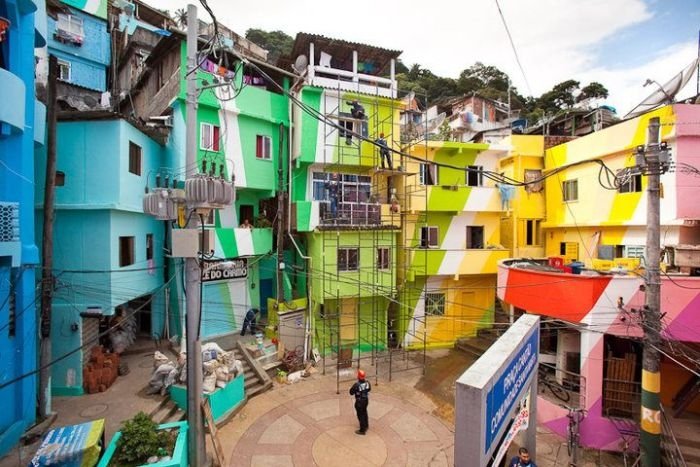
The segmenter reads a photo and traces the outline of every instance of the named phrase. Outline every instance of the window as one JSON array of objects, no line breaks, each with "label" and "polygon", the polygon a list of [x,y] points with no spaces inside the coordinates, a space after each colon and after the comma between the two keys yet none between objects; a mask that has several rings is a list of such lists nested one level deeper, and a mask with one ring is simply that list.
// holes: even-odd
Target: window
[{"label": "window", "polygon": [[128,266],[134,264],[135,260],[134,249],[134,236],[120,236],[119,239],[119,263],[120,267]]},{"label": "window", "polygon": [[438,169],[436,165],[428,163],[421,163],[419,176],[421,185],[438,185]]},{"label": "window", "polygon": [[201,123],[200,144],[200,149],[204,150],[213,151],[219,151],[220,145],[220,130],[219,126],[207,123]]},{"label": "window", "polygon": [[256,140],[256,158],[260,159],[269,160],[271,159],[271,139],[269,136],[257,135]]},{"label": "window", "polygon": [[421,227],[421,231],[420,246],[423,248],[436,248],[438,245],[438,227],[434,226],[425,226]]},{"label": "window", "polygon": [[136,175],[141,175],[141,170],[142,148],[138,145],[130,141],[129,144],[129,172]]},{"label": "window", "polygon": [[[369,203],[371,191],[371,177],[351,174],[339,174],[338,181],[339,187],[338,198],[339,202],[348,203]],[[317,201],[329,201],[329,195],[325,185],[327,181],[331,179],[331,173],[314,172],[313,175],[313,199]]]},{"label": "window", "polygon": [[146,237],[146,260],[151,260],[153,259],[154,249],[153,239],[153,234],[147,234]]},{"label": "window", "polygon": [[67,61],[58,59],[57,61],[58,67],[58,79],[64,81],[70,81],[71,77],[71,63]]},{"label": "window", "polygon": [[359,267],[359,248],[339,248],[337,255],[337,262],[338,272],[358,271]]},{"label": "window", "polygon": [[387,270],[385,269],[390,269],[390,248],[377,248],[377,268]]},{"label": "window", "polygon": [[484,249],[484,226],[467,226],[466,231],[466,249]]},{"label": "window", "polygon": [[541,245],[540,240],[540,226],[541,220],[537,219],[529,219],[525,221],[525,246],[532,246]]},{"label": "window", "polygon": [[84,37],[83,26],[83,22],[82,18],[73,15],[65,14],[58,14],[57,29],[59,34],[65,34],[73,37],[77,39],[81,39]]},{"label": "window", "polygon": [[577,179],[573,180],[568,180],[563,182],[563,198],[564,202],[574,201],[578,201],[578,183]]},{"label": "window", "polygon": [[55,185],[58,186],[64,186],[65,184],[65,173],[61,171],[56,171],[55,176]]},{"label": "window", "polygon": [[641,245],[627,245],[625,248],[625,257],[630,258],[644,258],[645,252],[645,246]]},{"label": "window", "polygon": [[627,193],[642,192],[642,174],[635,174],[633,175],[629,174],[623,177],[623,183],[620,184],[618,189],[619,193]]},{"label": "window", "polygon": [[578,260],[578,242],[560,242],[560,255],[566,259],[564,260],[574,261]]},{"label": "window", "polygon": [[466,173],[466,185],[473,187],[479,186],[483,186],[483,166],[468,166]]},{"label": "window", "polygon": [[425,293],[425,315],[444,316],[445,312],[445,293]]}]

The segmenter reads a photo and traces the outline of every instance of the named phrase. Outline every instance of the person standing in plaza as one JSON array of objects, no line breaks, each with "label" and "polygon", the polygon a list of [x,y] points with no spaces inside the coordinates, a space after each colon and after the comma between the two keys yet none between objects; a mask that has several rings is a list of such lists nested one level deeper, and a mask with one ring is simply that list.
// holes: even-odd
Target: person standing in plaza
[{"label": "person standing in plaza", "polygon": [[358,380],[354,383],[349,392],[351,396],[355,396],[355,408],[360,427],[360,428],[354,432],[359,435],[364,435],[368,429],[368,395],[371,390],[370,382],[365,380],[365,372],[362,370],[358,370],[357,375]]}]

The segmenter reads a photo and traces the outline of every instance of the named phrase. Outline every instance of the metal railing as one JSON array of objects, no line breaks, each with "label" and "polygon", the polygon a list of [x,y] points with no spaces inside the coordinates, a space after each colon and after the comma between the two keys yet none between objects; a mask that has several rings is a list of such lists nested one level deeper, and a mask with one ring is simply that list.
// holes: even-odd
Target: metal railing
[{"label": "metal railing", "polygon": [[686,467],[687,465],[684,459],[680,448],[671,426],[662,405],[660,407],[661,414],[662,430],[661,442],[662,464],[669,467]]},{"label": "metal railing", "polygon": [[638,420],[641,400],[641,382],[603,378],[603,411],[606,416],[634,420]]},{"label": "metal railing", "polygon": [[544,363],[539,363],[538,392],[540,395],[560,405],[563,403],[570,407],[585,408],[586,379],[582,375],[559,368],[555,365]]},{"label": "metal railing", "polygon": [[330,203],[320,203],[320,216],[322,225],[379,225],[381,222],[381,206],[378,204],[340,202],[337,207],[337,212],[335,216],[332,215]]}]

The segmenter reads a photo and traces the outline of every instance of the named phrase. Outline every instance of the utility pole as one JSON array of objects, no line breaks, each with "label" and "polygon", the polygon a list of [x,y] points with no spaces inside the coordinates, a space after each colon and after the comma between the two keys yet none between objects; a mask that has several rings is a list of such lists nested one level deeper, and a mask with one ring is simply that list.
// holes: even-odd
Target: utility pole
[{"label": "utility pole", "polygon": [[279,310],[279,304],[285,301],[284,295],[283,278],[284,259],[283,255],[284,221],[284,199],[285,193],[284,188],[283,167],[284,133],[284,125],[280,122],[279,129],[278,160],[278,189],[277,198],[278,204],[276,216],[277,218],[277,237],[276,241],[277,259],[277,269],[276,273],[277,289],[277,301]]},{"label": "utility pole", "polygon": [[56,105],[58,70],[57,58],[53,55],[49,55],[49,63],[47,93],[47,155],[44,200],[42,242],[42,266],[40,332],[40,358],[39,365],[40,369],[38,403],[39,419],[45,419],[51,412],[51,370],[49,366],[52,358],[50,331],[51,325],[52,297],[54,285],[54,279],[52,274],[53,262],[53,231],[56,173],[56,142],[57,122]]},{"label": "utility pole", "polygon": [[658,350],[661,339],[660,296],[660,175],[668,169],[669,159],[665,143],[660,142],[660,118],[654,117],[649,120],[647,142],[647,147],[637,147],[637,164],[647,176],[647,226],[646,251],[645,306],[643,311],[644,335],[640,431],[641,462],[643,467],[660,467],[661,414],[660,409],[660,354]]},{"label": "utility pole", "polygon": [[[187,361],[187,396],[188,446],[189,464],[195,466],[205,465],[206,459],[201,403],[202,385],[202,360],[200,334],[201,299],[200,295],[201,281],[201,271],[196,258],[186,258],[186,339]],[[186,178],[194,177],[198,172],[197,153],[197,97],[196,78],[198,38],[197,8],[189,3],[187,7],[187,49],[186,96]],[[186,228],[195,229],[199,228],[199,219],[192,206],[187,206],[189,220]]]}]

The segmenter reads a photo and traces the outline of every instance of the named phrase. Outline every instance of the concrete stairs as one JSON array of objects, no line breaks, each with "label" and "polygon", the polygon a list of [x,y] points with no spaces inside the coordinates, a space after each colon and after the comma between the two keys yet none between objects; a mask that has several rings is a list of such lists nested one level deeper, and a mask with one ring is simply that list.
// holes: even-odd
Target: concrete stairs
[{"label": "concrete stairs", "polygon": [[676,439],[679,446],[681,452],[686,463],[687,467],[700,467],[700,442],[686,438],[683,438],[676,436]]}]

